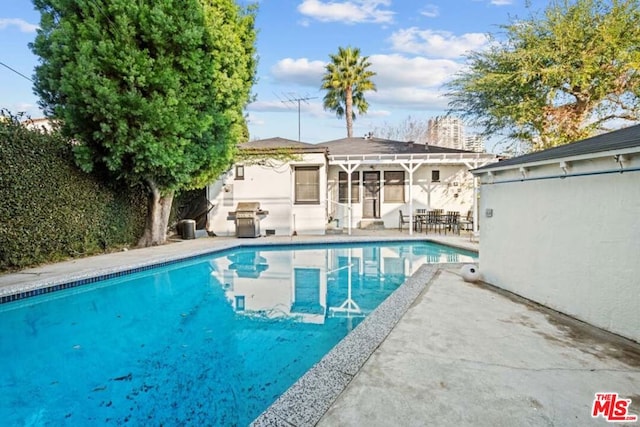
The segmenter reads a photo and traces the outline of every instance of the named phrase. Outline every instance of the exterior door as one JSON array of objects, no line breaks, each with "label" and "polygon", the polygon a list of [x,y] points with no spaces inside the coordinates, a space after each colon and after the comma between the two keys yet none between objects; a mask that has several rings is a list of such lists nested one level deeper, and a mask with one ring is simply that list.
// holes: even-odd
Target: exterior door
[{"label": "exterior door", "polygon": [[363,218],[380,218],[380,172],[374,171],[365,171],[363,174],[364,195],[363,200]]}]

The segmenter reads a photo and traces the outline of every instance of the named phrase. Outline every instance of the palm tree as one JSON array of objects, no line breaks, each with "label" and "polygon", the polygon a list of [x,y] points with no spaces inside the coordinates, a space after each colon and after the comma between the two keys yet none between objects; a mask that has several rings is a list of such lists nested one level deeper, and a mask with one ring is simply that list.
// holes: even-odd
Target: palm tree
[{"label": "palm tree", "polygon": [[376,73],[367,69],[371,64],[366,56],[361,58],[359,49],[349,47],[345,48],[339,47],[338,53],[330,55],[331,62],[326,65],[326,72],[323,77],[321,88],[328,91],[323,99],[324,110],[334,111],[339,118],[346,116],[347,135],[350,139],[353,134],[353,118],[355,120],[354,105],[357,109],[359,114],[365,114],[369,106],[364,97],[364,91],[376,91],[376,85],[370,80]]}]

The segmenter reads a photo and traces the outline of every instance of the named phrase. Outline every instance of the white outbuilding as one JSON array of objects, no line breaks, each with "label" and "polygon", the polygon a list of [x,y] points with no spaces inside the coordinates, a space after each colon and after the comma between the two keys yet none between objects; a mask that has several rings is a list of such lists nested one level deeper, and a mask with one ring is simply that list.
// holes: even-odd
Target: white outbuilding
[{"label": "white outbuilding", "polygon": [[471,171],[480,181],[480,270],[484,281],[606,330],[636,341],[640,341],[640,124],[569,144],[487,165]]}]

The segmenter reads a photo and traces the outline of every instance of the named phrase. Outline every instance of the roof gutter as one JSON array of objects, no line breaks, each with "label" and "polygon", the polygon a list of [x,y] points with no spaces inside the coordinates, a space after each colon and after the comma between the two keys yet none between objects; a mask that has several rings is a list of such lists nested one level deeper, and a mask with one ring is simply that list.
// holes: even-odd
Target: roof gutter
[{"label": "roof gutter", "polygon": [[561,162],[573,162],[619,155],[634,154],[640,152],[638,147],[632,147],[626,149],[610,150],[599,152],[594,152],[575,156],[559,157],[537,161],[530,162],[514,163],[505,166],[501,166],[500,162],[471,170],[474,175],[478,175],[490,171],[504,171],[512,169],[518,169],[522,167],[529,168],[540,166],[544,166]]},{"label": "roof gutter", "polygon": [[[554,179],[563,179],[573,177],[578,177],[602,175],[615,174],[622,174],[628,172],[640,172],[640,167],[631,167],[633,168],[621,169],[612,169],[600,171],[572,173],[548,175],[537,177],[531,177],[515,178],[506,180],[502,180],[494,182],[483,182],[482,185],[491,185],[511,183],[519,182],[534,181]],[[485,170],[481,172],[494,172],[492,171]]]}]

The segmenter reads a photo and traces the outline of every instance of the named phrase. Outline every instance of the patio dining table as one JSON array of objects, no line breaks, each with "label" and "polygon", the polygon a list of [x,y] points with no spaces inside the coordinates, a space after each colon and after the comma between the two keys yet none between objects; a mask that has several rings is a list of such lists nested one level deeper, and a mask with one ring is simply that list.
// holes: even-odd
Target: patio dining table
[{"label": "patio dining table", "polygon": [[423,224],[427,235],[431,227],[434,231],[438,230],[438,234],[444,231],[445,235],[449,231],[460,233],[460,223],[459,225],[460,212],[451,211],[445,212],[441,209],[426,210],[419,209],[414,214],[414,229],[421,231]]}]

